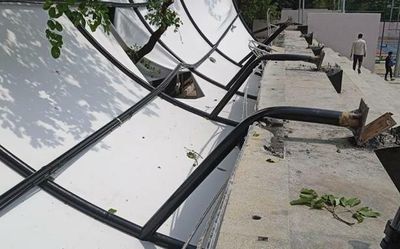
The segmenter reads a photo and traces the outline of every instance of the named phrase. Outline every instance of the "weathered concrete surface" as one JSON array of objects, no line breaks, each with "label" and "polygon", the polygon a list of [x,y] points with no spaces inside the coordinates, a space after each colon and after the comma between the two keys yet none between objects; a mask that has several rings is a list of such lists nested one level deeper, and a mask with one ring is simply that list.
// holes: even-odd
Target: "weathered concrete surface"
[{"label": "weathered concrete surface", "polygon": [[[348,130],[337,127],[289,121],[284,123],[282,130],[286,153],[285,158],[273,163],[265,161],[271,157],[262,147],[273,137],[270,132],[257,127],[250,131],[233,181],[233,185],[217,245],[217,249],[252,248],[280,248],[303,249],[333,248],[343,249],[374,249],[379,247],[386,221],[392,217],[400,204],[400,196],[373,152],[367,149],[355,148],[349,139],[353,134]],[[283,105],[325,108],[336,110],[353,110],[357,108],[361,97],[365,98],[371,109],[371,119],[391,110],[396,116],[400,116],[400,109],[396,107],[400,100],[396,100],[396,92],[381,85],[382,80],[365,70],[358,76],[351,68],[348,60],[328,50],[327,62],[339,64],[344,70],[343,94],[337,94],[324,73],[311,71],[316,66],[297,62],[285,62],[269,63],[264,73],[258,108]],[[361,198],[363,204],[381,212],[382,216],[377,219],[368,219],[362,223],[350,227],[336,220],[326,211],[311,210],[302,206],[290,206],[289,201],[297,198],[300,190],[305,187],[314,189],[319,193],[330,193],[340,196]],[[298,32],[286,31],[285,49],[287,53],[294,52],[304,54],[311,54]],[[268,241],[258,241],[258,236],[268,237]],[[253,215],[261,216],[261,220],[252,220]],[[392,103],[394,108],[389,108]]]}]

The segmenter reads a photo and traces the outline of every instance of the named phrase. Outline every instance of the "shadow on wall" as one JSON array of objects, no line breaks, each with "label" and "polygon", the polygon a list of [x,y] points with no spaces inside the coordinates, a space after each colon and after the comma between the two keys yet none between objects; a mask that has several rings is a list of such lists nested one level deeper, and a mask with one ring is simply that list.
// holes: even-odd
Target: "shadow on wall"
[{"label": "shadow on wall", "polygon": [[[75,140],[75,143],[89,135],[143,97],[148,92],[124,75],[91,46],[72,25],[67,19],[62,20],[65,26],[63,33],[64,43],[61,58],[53,59],[50,55],[48,42],[44,34],[47,18],[47,13],[36,7],[8,6],[0,11],[0,31],[2,35],[0,42],[0,123],[2,130],[11,130],[17,137],[28,140],[32,147],[36,148],[61,146],[67,141]],[[144,113],[148,115],[158,115],[148,109]]]}]

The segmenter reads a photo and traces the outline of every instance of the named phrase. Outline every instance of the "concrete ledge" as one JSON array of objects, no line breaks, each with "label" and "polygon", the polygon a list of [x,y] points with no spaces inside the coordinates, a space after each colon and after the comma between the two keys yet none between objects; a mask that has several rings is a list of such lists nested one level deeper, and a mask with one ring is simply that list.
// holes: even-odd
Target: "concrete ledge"
[{"label": "concrete ledge", "polygon": [[274,136],[266,130],[255,126],[250,130],[248,138],[243,148],[243,153],[236,172],[231,194],[230,195],[230,202],[225,214],[223,225],[220,232],[217,248],[238,249],[251,248],[289,248],[289,238],[288,215],[289,202],[288,195],[289,191],[288,186],[288,168],[284,160],[267,154],[263,147]]},{"label": "concrete ledge", "polygon": [[[327,248],[342,249],[374,249],[379,247],[386,221],[393,217],[400,203],[399,194],[376,157],[373,151],[354,147],[349,138],[353,134],[348,130],[340,127],[294,122],[284,122],[283,133],[278,138],[284,140],[285,157],[272,164],[266,161],[270,156],[263,148],[274,136],[270,132],[254,126],[250,131],[233,181],[232,190],[216,248],[276,248],[309,249]],[[361,98],[365,98],[371,109],[370,120],[387,111],[392,111],[397,119],[400,114],[400,93],[378,82],[378,78],[366,70],[359,76],[351,68],[350,61],[339,56],[334,52],[328,49],[326,64],[338,63],[344,70],[343,94],[337,94],[325,73],[313,71],[314,65],[296,62],[269,62],[265,69],[259,96],[258,108],[285,105],[321,108],[343,111],[356,109]],[[330,193],[342,196],[360,198],[364,205],[381,212],[382,216],[377,219],[368,219],[360,224],[350,227],[336,220],[326,211],[311,210],[302,206],[289,206],[290,200],[297,199],[300,190],[305,187],[315,189],[319,194]],[[312,54],[299,32],[286,31],[285,48],[286,53]],[[261,220],[252,220],[253,215],[261,216]],[[269,240],[258,241],[259,235]],[[387,97],[388,101],[383,100],[380,96]]]}]

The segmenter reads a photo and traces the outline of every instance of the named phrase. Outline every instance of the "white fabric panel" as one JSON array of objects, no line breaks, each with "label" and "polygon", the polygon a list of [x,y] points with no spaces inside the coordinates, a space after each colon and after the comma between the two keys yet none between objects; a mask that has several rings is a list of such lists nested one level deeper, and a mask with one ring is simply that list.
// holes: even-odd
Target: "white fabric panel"
[{"label": "white fabric panel", "polygon": [[[0,195],[2,194],[15,185],[20,182],[23,178],[18,174],[11,169],[3,163],[0,160],[0,178],[1,176],[0,185]],[[0,211],[0,215],[1,217],[1,213]]]},{"label": "white fabric panel", "polygon": [[238,62],[242,60],[247,54],[251,52],[248,46],[249,42],[253,39],[248,33],[239,17],[237,19],[230,30],[224,38],[219,45],[219,49],[230,57]]},{"label": "white fabric panel", "polygon": [[[116,28],[119,33],[128,44],[134,44],[143,45],[148,39],[150,35],[134,12],[131,10],[117,10],[116,15]],[[230,80],[240,69],[239,67],[233,64],[224,58],[219,53],[214,52],[211,56],[217,61],[211,63],[211,60],[205,60],[197,70],[212,79],[224,85],[226,85]],[[155,47],[146,57],[160,65],[171,69],[175,67],[178,61],[164,49],[161,45],[157,44]],[[171,31],[162,36],[162,40],[166,43],[168,47],[186,62],[191,61],[195,61],[190,56],[190,54],[186,54],[185,51],[178,47],[180,42],[170,38]],[[188,39],[190,38],[194,40],[199,39],[205,43],[202,37],[192,37],[185,35]],[[186,27],[190,26],[193,32],[197,32],[188,20]],[[198,57],[200,59],[206,53],[210,51],[211,47],[206,44],[208,48],[205,53]],[[242,46],[248,49],[247,42]],[[193,47],[185,48],[194,51]],[[172,44],[173,47],[169,46]]]},{"label": "white fabric panel", "polygon": [[93,36],[98,42],[100,44],[114,57],[120,62],[128,69],[132,72],[137,76],[144,80],[145,80],[145,78],[125,52],[111,33],[108,35],[104,33],[104,31],[99,28],[93,33],[92,34]]},{"label": "white fabric panel", "polygon": [[197,25],[208,38],[211,42],[215,43],[221,36],[226,29],[235,17],[237,13],[232,3],[232,0],[187,0],[183,2],[187,5],[188,10],[195,21]]},{"label": "white fabric panel", "polygon": [[200,72],[210,78],[224,85],[227,85],[231,79],[235,76],[240,69],[239,67],[234,65],[221,56],[219,53],[215,52],[210,55],[211,59],[207,59],[196,69]]},{"label": "white fabric panel", "polygon": [[[190,113],[182,111],[178,108],[160,99],[156,99],[108,136],[99,144],[83,155],[64,171],[60,176],[56,178],[56,182],[82,197],[107,210],[111,208],[118,210],[117,214],[142,225],[149,219],[195,168],[193,166],[194,160],[187,157],[188,150],[194,150],[202,156],[198,159],[199,164],[232,128],[214,123]],[[225,171],[216,170],[211,177],[198,192],[198,197],[193,197],[180,212],[174,223],[168,223],[162,232],[175,235],[183,239],[187,238],[191,231],[186,227],[193,227],[218,189],[230,175],[238,152],[234,151],[219,167],[225,169]]]},{"label": "white fabric panel", "polygon": [[[237,13],[233,4],[232,0],[184,0],[185,3],[190,13],[197,25],[209,40],[215,43],[226,29],[231,22],[236,17]],[[253,40],[253,39],[239,18],[235,22],[233,27],[227,34],[219,46],[219,49],[233,59],[239,61],[250,52],[248,45],[249,40]]]},{"label": "white fabric panel", "polygon": [[[217,105],[227,92],[227,91],[218,87],[213,85],[207,81],[194,74],[193,75],[201,89],[204,92],[205,96],[197,99],[179,99],[180,101],[185,103],[198,109],[202,110],[206,112],[211,113]],[[242,96],[234,95],[221,112],[219,116],[233,120],[239,122],[254,112],[255,101],[250,99],[245,100]]]},{"label": "white fabric panel", "polygon": [[[0,40],[0,129],[1,144],[33,167],[38,168],[54,159],[138,101],[149,92],[123,74],[92,46],[72,25],[68,20],[62,19],[64,26],[63,36],[65,41],[60,59],[52,59],[49,50],[49,44],[44,33],[48,14],[38,7],[3,5],[0,11],[0,32],[3,36]],[[107,41],[98,33],[96,37],[102,41]],[[128,65],[131,70],[134,65]]]},{"label": "white fabric panel", "polygon": [[[136,15],[133,11],[118,10],[116,16],[116,27],[120,35],[130,44],[140,44],[141,40],[147,41],[149,34],[145,29],[145,28],[140,22]],[[215,58],[215,63],[208,59],[207,58],[197,70],[206,76],[224,85],[228,84],[233,77],[240,69],[239,67],[229,62],[218,53],[214,52],[210,57]],[[158,64],[168,68],[173,69],[178,63],[161,45],[157,44],[153,50],[145,57]],[[256,95],[258,91],[258,88],[251,87],[248,94]],[[143,37],[147,37],[144,40]],[[243,85],[241,89],[245,87]]]},{"label": "white fabric panel", "polygon": [[41,191],[27,199],[1,217],[0,227],[1,241],[1,248],[14,249],[30,248],[51,249],[59,248],[68,249],[87,249],[91,248],[102,249],[108,249],[113,248],[118,249],[133,248],[157,249],[160,248],[146,242],[142,242],[135,238],[125,234],[81,213],[48,195],[45,191]]}]

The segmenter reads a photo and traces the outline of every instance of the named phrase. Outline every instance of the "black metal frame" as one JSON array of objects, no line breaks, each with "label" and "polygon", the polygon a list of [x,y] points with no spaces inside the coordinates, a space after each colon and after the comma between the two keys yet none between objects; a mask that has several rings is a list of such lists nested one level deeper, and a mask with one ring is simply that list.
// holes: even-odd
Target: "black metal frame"
[{"label": "black metal frame", "polygon": [[[149,84],[142,79],[138,77],[121,63],[112,55],[100,44],[93,37],[88,31],[80,27],[77,28],[81,33],[92,45],[95,48],[106,58],[115,66],[130,78],[139,84],[146,89],[151,91],[155,88]],[[159,93],[159,97],[167,101],[172,104],[192,113],[205,118],[224,124],[232,126],[237,126],[238,122],[229,119],[218,117],[211,119],[210,114],[206,112],[202,111],[184,103],[174,98],[163,92]]]},{"label": "black metal frame", "polygon": [[[95,205],[67,190],[50,179],[49,179],[39,184],[42,189],[60,201],[93,218],[111,227],[138,239],[142,229],[142,227],[123,218],[109,212]],[[10,152],[0,145],[0,160],[23,177],[28,177],[37,171],[25,163]],[[159,233],[156,233],[147,240],[159,246],[174,249],[181,249],[185,242],[176,239]],[[194,249],[197,247],[193,245],[188,245],[188,249]]]},{"label": "black metal frame", "polygon": [[[289,20],[284,23],[282,23],[276,31],[270,36],[263,41],[262,42],[262,43],[267,45],[269,44],[279,36],[285,29],[291,25],[291,23]],[[255,58],[254,54],[251,52],[250,52],[238,63],[242,64],[251,58],[250,61],[254,58]]]},{"label": "black metal frame", "polygon": [[[156,97],[169,85],[171,81],[177,74],[182,67],[195,68],[208,58],[210,54],[214,52],[220,42],[229,30],[229,27],[208,53],[203,56],[199,61],[194,64],[186,64],[180,63],[175,68],[163,81],[158,87],[153,90],[146,96],[137,103],[114,119],[66,152],[45,166],[44,166],[34,174],[25,179],[1,195],[0,196],[0,212],[34,187],[51,177],[51,175],[62,168],[67,163],[83,151],[106,136],[113,130],[131,117],[135,113]],[[84,28],[80,27],[80,32],[93,41],[94,39]],[[232,22],[230,26],[234,23],[237,17]],[[215,115],[211,115],[212,118],[215,119]],[[102,45],[97,44],[97,47]]]},{"label": "black metal frame", "polygon": [[[356,119],[356,122],[343,123],[343,116],[347,116],[348,113],[321,109],[294,107],[274,107],[264,109],[248,117],[232,130],[203,161],[196,169],[180,186],[160,208],[149,220],[143,227],[142,231],[139,238],[143,240],[149,240],[158,229],[170,216],[210,174],[238,143],[245,136],[249,126],[258,121],[266,117],[289,120],[316,123],[332,125],[350,128],[358,128],[361,123],[361,116],[354,115],[352,118]],[[354,127],[349,126],[354,125]]]},{"label": "black metal frame", "polygon": [[305,55],[289,54],[266,54],[258,57],[254,60],[249,61],[248,65],[241,70],[242,71],[235,81],[229,82],[231,87],[225,95],[211,113],[211,118],[217,117],[218,115],[233,96],[236,91],[240,88],[247,78],[253,71],[254,68],[258,66],[261,61],[273,60],[274,61],[302,61],[312,63],[317,65],[318,69],[322,63],[323,57],[317,57]]},{"label": "black metal frame", "polygon": [[173,78],[179,71],[181,67],[180,63],[165,79],[161,84],[142,99],[131,107],[99,129],[70,149],[42,168],[7,191],[0,195],[0,212],[8,206],[16,201],[20,197],[28,192],[28,191],[50,178],[52,174],[59,170],[77,156],[91,146],[99,141],[115,129],[133,116],[137,112],[161,93],[168,85]]},{"label": "black metal frame", "polygon": [[242,23],[249,34],[253,39],[253,40],[257,40],[252,31],[245,21],[244,18],[241,13],[243,13],[239,10],[236,0],[232,0],[234,7],[239,16]]},{"label": "black metal frame", "polygon": [[[205,75],[192,68],[189,68],[190,71],[197,75],[206,80],[212,84],[223,89],[228,90],[229,88],[220,83],[219,83]],[[138,9],[139,8],[133,8],[133,9],[138,17],[146,28],[150,34],[153,34],[154,32],[150,26],[146,21]],[[180,62],[185,64],[185,63],[182,58],[181,58],[177,55],[161,40],[161,39],[157,41],[162,47],[176,59]],[[248,95],[247,97],[251,99],[257,99],[257,97],[252,95]],[[237,92],[237,95],[242,96],[245,94],[241,92]],[[133,1],[129,0],[129,2],[133,3]],[[220,38],[221,39],[224,37]]]},{"label": "black metal frame", "polygon": [[[396,187],[399,192],[400,190],[400,175],[398,167],[400,163],[400,147],[385,148],[376,150],[375,152],[378,158],[385,169],[387,173]],[[382,249],[396,249],[400,248],[400,209],[399,207],[393,219],[387,221],[384,232],[385,236],[382,240],[380,244]]]},{"label": "black metal frame", "polygon": [[[54,173],[79,154],[114,130],[157,96],[162,95],[162,91],[183,65],[179,64],[157,88],[153,88],[125,68],[103,48],[99,49],[101,45],[96,43],[95,47],[118,68],[151,92],[130,108],[50,163],[37,171],[25,163],[0,145],[0,160],[21,175],[27,178],[0,196],[0,210],[34,187],[39,186],[53,196],[80,211],[112,227],[137,238],[153,242],[157,245],[169,248],[181,248],[185,242],[155,232],[165,221],[201,183],[230,152],[245,135],[248,128],[252,123],[265,117],[284,119],[325,124],[343,126],[342,120],[343,112],[309,108],[289,107],[275,107],[262,110],[244,120],[232,131],[222,141],[204,160],[188,178],[146,224],[142,227],[104,210],[85,200],[53,182],[52,174]],[[195,245],[190,245],[186,248],[195,249]],[[240,79],[244,77],[246,71],[241,74]],[[232,92],[238,83],[228,91]],[[85,33],[81,28],[80,30],[86,37]],[[253,63],[259,63],[256,59]]]},{"label": "black metal frame", "polygon": [[[43,170],[36,171],[0,145],[0,160],[18,173],[25,177],[24,181],[28,181],[38,175],[46,176],[40,181],[35,181],[35,186],[39,186],[58,199],[64,202],[78,210],[106,224],[141,240],[146,240],[167,248],[181,248],[184,244],[183,242],[156,232],[158,229],[169,217],[186,199],[208,176],[230,152],[245,135],[248,128],[253,123],[266,117],[306,122],[325,124],[345,127],[350,128],[358,128],[363,117],[356,115],[349,116],[348,113],[321,109],[294,107],[274,107],[264,109],[247,118],[232,130],[204,160],[149,220],[143,227],[141,227],[122,218],[106,211],[79,197],[53,182],[51,175],[55,170],[47,170],[47,174],[39,173]],[[343,122],[343,116],[350,118],[347,122]],[[192,249],[197,248],[190,244],[188,248]]]}]

